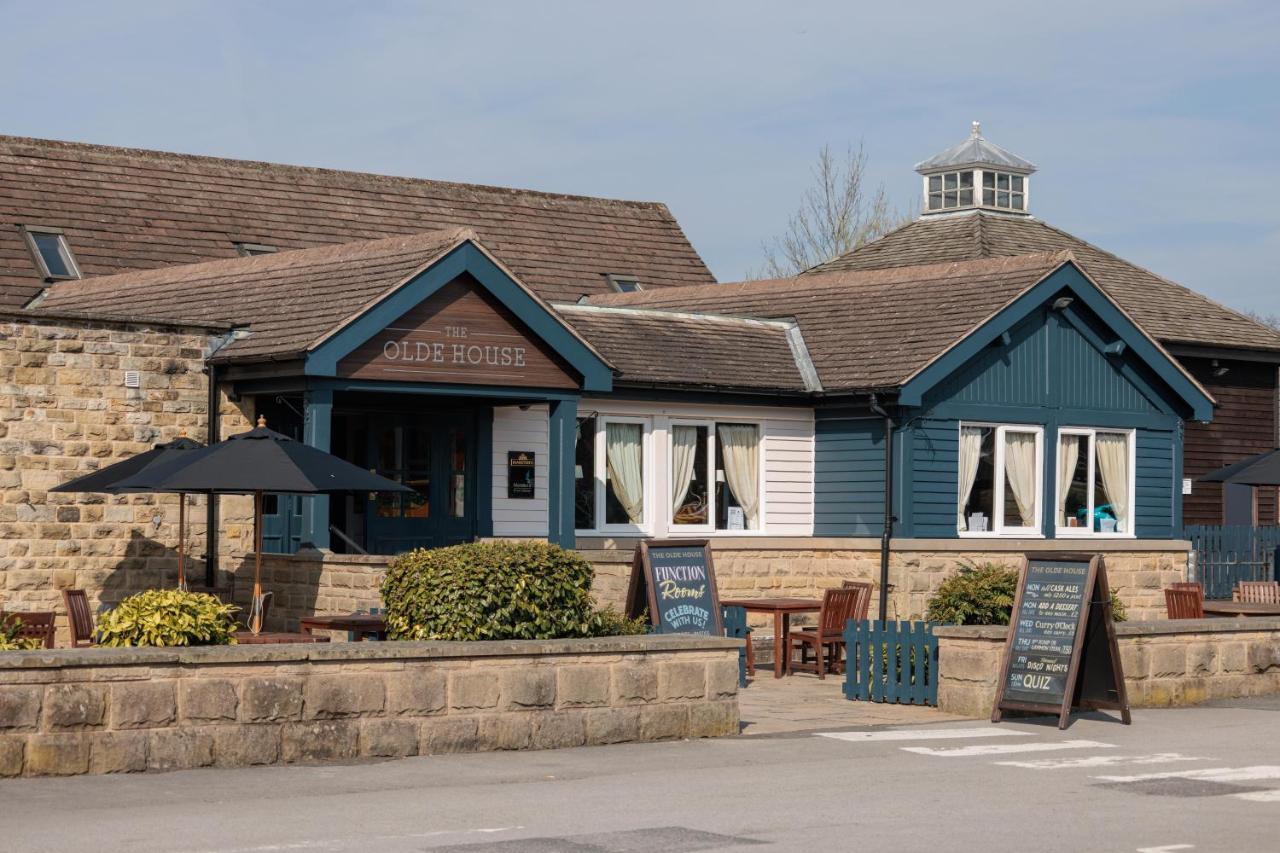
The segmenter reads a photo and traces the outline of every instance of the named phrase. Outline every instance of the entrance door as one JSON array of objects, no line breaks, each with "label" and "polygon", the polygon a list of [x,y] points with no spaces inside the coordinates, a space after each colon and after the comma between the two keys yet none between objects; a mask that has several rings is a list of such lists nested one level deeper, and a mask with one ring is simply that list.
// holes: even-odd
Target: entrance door
[{"label": "entrance door", "polygon": [[475,426],[472,412],[431,415],[377,413],[368,415],[369,466],[381,475],[413,487],[414,493],[379,493],[368,495],[365,516],[367,520],[366,542],[369,553],[394,554],[420,547],[439,547],[469,541],[475,537]]}]

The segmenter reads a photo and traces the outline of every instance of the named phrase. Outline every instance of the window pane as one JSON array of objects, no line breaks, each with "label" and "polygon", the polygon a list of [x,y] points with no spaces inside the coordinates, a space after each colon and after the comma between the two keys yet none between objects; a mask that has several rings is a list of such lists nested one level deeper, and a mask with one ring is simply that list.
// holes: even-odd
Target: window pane
[{"label": "window pane", "polygon": [[946,192],[944,195],[945,202],[943,206],[948,208],[957,206],[958,201],[956,192]]},{"label": "window pane", "polygon": [[467,464],[467,437],[465,432],[461,430],[453,430],[451,445],[451,472],[449,505],[451,518],[465,518],[466,492],[465,488]]},{"label": "window pane", "polygon": [[988,189],[984,189],[983,194],[983,204],[989,206],[994,206],[995,200],[995,195],[994,190]]},{"label": "window pane", "polygon": [[1037,479],[1036,434],[1032,433],[1006,430],[1004,438],[1005,491],[1003,513],[1003,524],[1007,527],[1031,528],[1035,526],[1038,498],[1036,483]]},{"label": "window pane", "polygon": [[1011,189],[1018,192],[1023,192],[1024,179],[1022,176],[1011,176]]},{"label": "window pane", "polygon": [[973,189],[964,189],[959,192],[959,203],[961,206],[972,205],[973,201]]},{"label": "window pane", "polygon": [[988,188],[994,188],[995,173],[988,171],[984,171],[982,183],[983,187]]},{"label": "window pane", "polygon": [[931,193],[929,196],[928,205],[930,210],[942,209],[942,197],[941,193]]},{"label": "window pane", "polygon": [[1009,181],[1010,175],[1002,173],[997,173],[996,182],[996,189],[1009,189]]},{"label": "window pane", "polygon": [[1008,208],[1009,204],[1009,194],[1006,192],[997,192],[996,207]]},{"label": "window pane", "polygon": [[708,429],[704,426],[675,425],[672,429],[672,523],[678,525],[706,525],[709,520],[709,495],[707,447]]},{"label": "window pane", "polygon": [[960,187],[973,187],[973,171],[968,171],[966,172],[960,173]]},{"label": "window pane", "polygon": [[426,519],[430,516],[430,503],[429,499],[430,483],[430,476],[428,471],[413,471],[405,478],[404,482],[416,491],[411,494],[407,493],[403,494],[403,517]]},{"label": "window pane", "polygon": [[949,173],[945,175],[945,189],[955,189],[957,186],[958,177],[957,173]]},{"label": "window pane", "polygon": [[928,178],[928,188],[931,192],[936,191],[940,191],[942,188],[942,177],[939,175],[933,175]]},{"label": "window pane", "polygon": [[62,236],[58,234],[32,232],[32,237],[50,276],[55,277],[72,277],[71,266],[63,253]]},{"label": "window pane", "polygon": [[1020,193],[1011,193],[1011,209],[1021,210],[1024,209],[1024,196]]},{"label": "window pane", "polygon": [[644,489],[643,430],[641,424],[617,423],[606,423],[606,468],[605,521],[609,524],[641,524],[644,520]]},{"label": "window pane", "polygon": [[961,427],[959,498],[962,507],[958,521],[962,531],[975,532],[987,532],[993,529],[992,523],[995,491],[994,463],[995,449],[994,439],[995,431],[988,427]]},{"label": "window pane", "polygon": [[595,441],[597,422],[596,417],[589,417],[578,422],[575,455],[575,528],[585,530],[596,529],[595,503]]},{"label": "window pane", "polygon": [[1088,524],[1088,467],[1089,461],[1087,436],[1067,434],[1060,436],[1058,463],[1058,498],[1059,502],[1057,526],[1067,528],[1086,528]]},{"label": "window pane", "polygon": [[759,510],[759,427],[751,424],[716,424],[716,471],[717,529],[732,530],[754,530],[760,528]]},{"label": "window pane", "polygon": [[1104,533],[1128,533],[1129,521],[1129,461],[1128,436],[1124,434],[1098,432],[1095,437],[1095,507],[1096,529]]}]

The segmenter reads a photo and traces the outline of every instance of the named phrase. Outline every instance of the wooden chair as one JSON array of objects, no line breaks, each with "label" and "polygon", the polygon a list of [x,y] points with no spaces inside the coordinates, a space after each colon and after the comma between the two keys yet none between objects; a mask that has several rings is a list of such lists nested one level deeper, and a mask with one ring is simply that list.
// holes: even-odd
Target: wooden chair
[{"label": "wooden chair", "polygon": [[96,645],[96,631],[93,612],[84,589],[71,589],[62,591],[64,601],[67,611],[70,637],[72,647],[83,647]]},{"label": "wooden chair", "polygon": [[20,624],[16,633],[16,638],[34,638],[39,640],[45,649],[51,649],[55,647],[55,620],[56,614],[52,612],[7,612],[0,615],[0,621],[7,623],[17,620]]},{"label": "wooden chair", "polygon": [[1166,601],[1168,619],[1199,619],[1204,618],[1203,604],[1204,600],[1202,592],[1197,589],[1181,589],[1169,588],[1164,590]]},{"label": "wooden chair", "polygon": [[[829,670],[835,672],[838,666],[840,650],[845,646],[844,630],[863,592],[856,588],[826,589],[816,628],[790,632],[787,644],[786,673],[790,675],[794,671],[813,671],[822,679]],[[811,648],[814,656],[811,662],[807,653]],[[796,650],[800,651],[800,660],[794,660]]]},{"label": "wooden chair", "polygon": [[1280,604],[1280,582],[1270,581],[1239,581],[1236,588],[1236,600],[1240,602],[1255,603]]}]

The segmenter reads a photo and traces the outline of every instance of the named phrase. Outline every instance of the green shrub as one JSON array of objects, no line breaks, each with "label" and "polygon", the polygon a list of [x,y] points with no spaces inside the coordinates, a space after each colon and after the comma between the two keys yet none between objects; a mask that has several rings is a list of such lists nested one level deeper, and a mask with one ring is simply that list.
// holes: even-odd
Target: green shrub
[{"label": "green shrub", "polygon": [[[992,564],[985,564],[979,567],[962,569],[960,573],[946,580],[928,601],[926,619],[945,624],[990,625],[1008,625],[1018,584],[1018,571]],[[1121,622],[1127,619],[1127,609],[1116,590],[1111,590],[1112,621]]]},{"label": "green shrub", "polygon": [[593,636],[617,636],[647,634],[651,627],[647,614],[631,618],[612,607],[608,607],[595,613],[597,621],[593,629]]},{"label": "green shrub", "polygon": [[225,645],[234,643],[235,622],[232,615],[237,609],[208,594],[169,589],[147,591],[130,596],[98,619],[99,644],[105,646],[170,646]]},{"label": "green shrub", "polygon": [[22,623],[20,619],[12,618],[0,622],[0,651],[11,651],[32,650],[40,648],[42,644],[38,638],[28,637],[24,638],[17,635]]},{"label": "green shrub", "polygon": [[540,639],[599,636],[606,632],[631,629],[636,621],[594,610],[590,594],[594,568],[581,556],[545,542],[490,541],[429,550],[419,549],[397,557],[389,566],[381,588],[390,637],[402,640],[473,640]]}]

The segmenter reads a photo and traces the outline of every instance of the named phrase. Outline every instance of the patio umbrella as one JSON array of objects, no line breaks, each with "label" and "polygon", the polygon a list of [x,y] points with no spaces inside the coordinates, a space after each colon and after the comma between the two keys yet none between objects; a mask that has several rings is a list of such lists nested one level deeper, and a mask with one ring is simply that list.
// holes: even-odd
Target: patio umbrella
[{"label": "patio umbrella", "polygon": [[[163,444],[159,444],[149,450],[55,487],[49,491],[116,494],[149,492],[154,490],[139,488],[123,488],[120,484],[157,465],[163,468],[184,457],[184,453],[205,447],[202,443],[183,437]],[[178,564],[178,588],[186,590],[185,563],[185,513],[186,493],[180,493]]]},{"label": "patio umbrella", "polygon": [[265,419],[260,417],[257,428],[146,469],[121,484],[127,488],[140,488],[152,491],[189,492],[208,494],[252,494],[254,498],[254,534],[255,568],[253,596],[249,619],[250,630],[254,633],[261,631],[262,601],[261,574],[263,497],[266,493],[319,494],[346,492],[413,492],[412,488],[372,473],[337,457],[266,428]]},{"label": "patio umbrella", "polygon": [[1199,478],[1200,482],[1219,482],[1253,486],[1280,485],[1280,450],[1274,450],[1253,456],[1232,464]]}]

